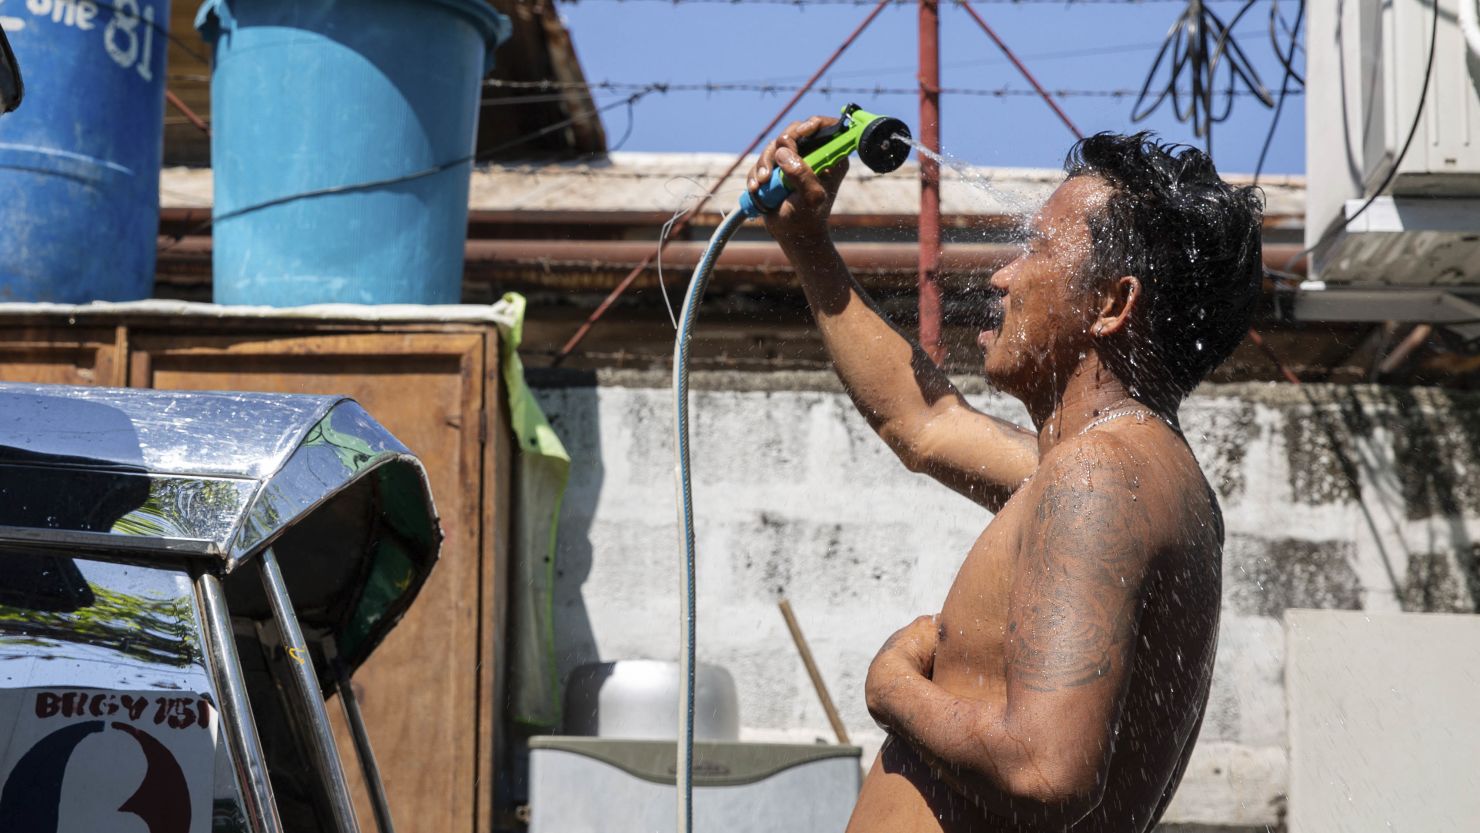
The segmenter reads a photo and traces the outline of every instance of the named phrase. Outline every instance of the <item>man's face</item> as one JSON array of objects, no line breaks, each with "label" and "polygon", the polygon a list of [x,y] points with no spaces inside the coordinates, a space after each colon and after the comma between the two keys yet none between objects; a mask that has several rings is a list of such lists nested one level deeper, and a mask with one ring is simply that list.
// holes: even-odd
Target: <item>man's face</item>
[{"label": "man's face", "polygon": [[1001,314],[988,318],[996,325],[979,333],[978,342],[984,349],[984,370],[989,381],[999,389],[1025,399],[1047,389],[1074,368],[1090,345],[1088,329],[1095,316],[1095,298],[1078,279],[1093,249],[1086,218],[1103,206],[1111,191],[1110,186],[1097,177],[1084,175],[1065,180],[1025,227],[1021,254],[993,275],[990,284],[995,296],[990,301]]}]

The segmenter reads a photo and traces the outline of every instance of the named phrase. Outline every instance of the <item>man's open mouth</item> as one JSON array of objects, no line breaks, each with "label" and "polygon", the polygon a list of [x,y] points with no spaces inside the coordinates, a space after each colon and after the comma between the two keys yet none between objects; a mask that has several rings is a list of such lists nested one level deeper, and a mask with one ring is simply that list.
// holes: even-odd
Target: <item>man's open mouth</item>
[{"label": "man's open mouth", "polygon": [[990,346],[1000,334],[1003,326],[1005,314],[1005,294],[994,290],[989,290],[983,302],[979,307],[978,322],[980,329],[976,340],[978,345],[984,351],[990,350]]},{"label": "man's open mouth", "polygon": [[1000,332],[1005,314],[1005,297],[1004,293],[990,290],[983,306],[981,326],[983,331],[989,331],[995,334]]}]

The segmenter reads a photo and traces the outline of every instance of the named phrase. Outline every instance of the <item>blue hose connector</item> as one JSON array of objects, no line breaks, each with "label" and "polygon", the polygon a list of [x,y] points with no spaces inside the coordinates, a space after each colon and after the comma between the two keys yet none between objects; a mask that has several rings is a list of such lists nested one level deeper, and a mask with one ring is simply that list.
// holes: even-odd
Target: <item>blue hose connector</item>
[{"label": "blue hose connector", "polygon": [[785,183],[783,172],[778,168],[773,170],[771,178],[759,188],[754,198],[748,190],[739,199],[740,211],[747,217],[756,217],[775,210],[790,196],[793,190]]}]

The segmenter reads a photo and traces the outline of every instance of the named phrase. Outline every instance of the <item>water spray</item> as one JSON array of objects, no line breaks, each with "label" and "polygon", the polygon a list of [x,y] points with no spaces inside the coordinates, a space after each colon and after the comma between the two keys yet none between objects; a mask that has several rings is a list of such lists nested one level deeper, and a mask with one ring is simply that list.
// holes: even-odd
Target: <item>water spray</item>
[{"label": "water spray", "polygon": [[[679,833],[692,833],[692,765],[695,665],[695,543],[688,440],[688,350],[697,309],[716,262],[726,243],[746,220],[778,209],[794,189],[779,167],[754,195],[747,191],[740,199],[738,209],[723,217],[696,266],[682,306],[675,345],[674,366],[676,473],[679,493],[679,521],[683,554],[680,565],[682,591],[679,665],[684,681],[679,708],[677,780]],[[900,168],[911,150],[911,134],[906,124],[897,118],[876,115],[851,104],[843,109],[840,121],[798,141],[798,149],[811,170],[820,174],[855,152],[863,163],[876,173],[888,173]]]}]

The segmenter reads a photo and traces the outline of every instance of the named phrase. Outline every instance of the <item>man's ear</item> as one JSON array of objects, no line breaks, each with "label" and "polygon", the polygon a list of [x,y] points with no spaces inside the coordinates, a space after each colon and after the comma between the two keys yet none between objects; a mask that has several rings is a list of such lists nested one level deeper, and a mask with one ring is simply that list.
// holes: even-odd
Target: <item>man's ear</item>
[{"label": "man's ear", "polygon": [[1091,334],[1097,337],[1108,337],[1125,330],[1138,310],[1141,302],[1141,283],[1137,277],[1126,275],[1115,279],[1106,289],[1101,297],[1098,312],[1090,328]]}]

